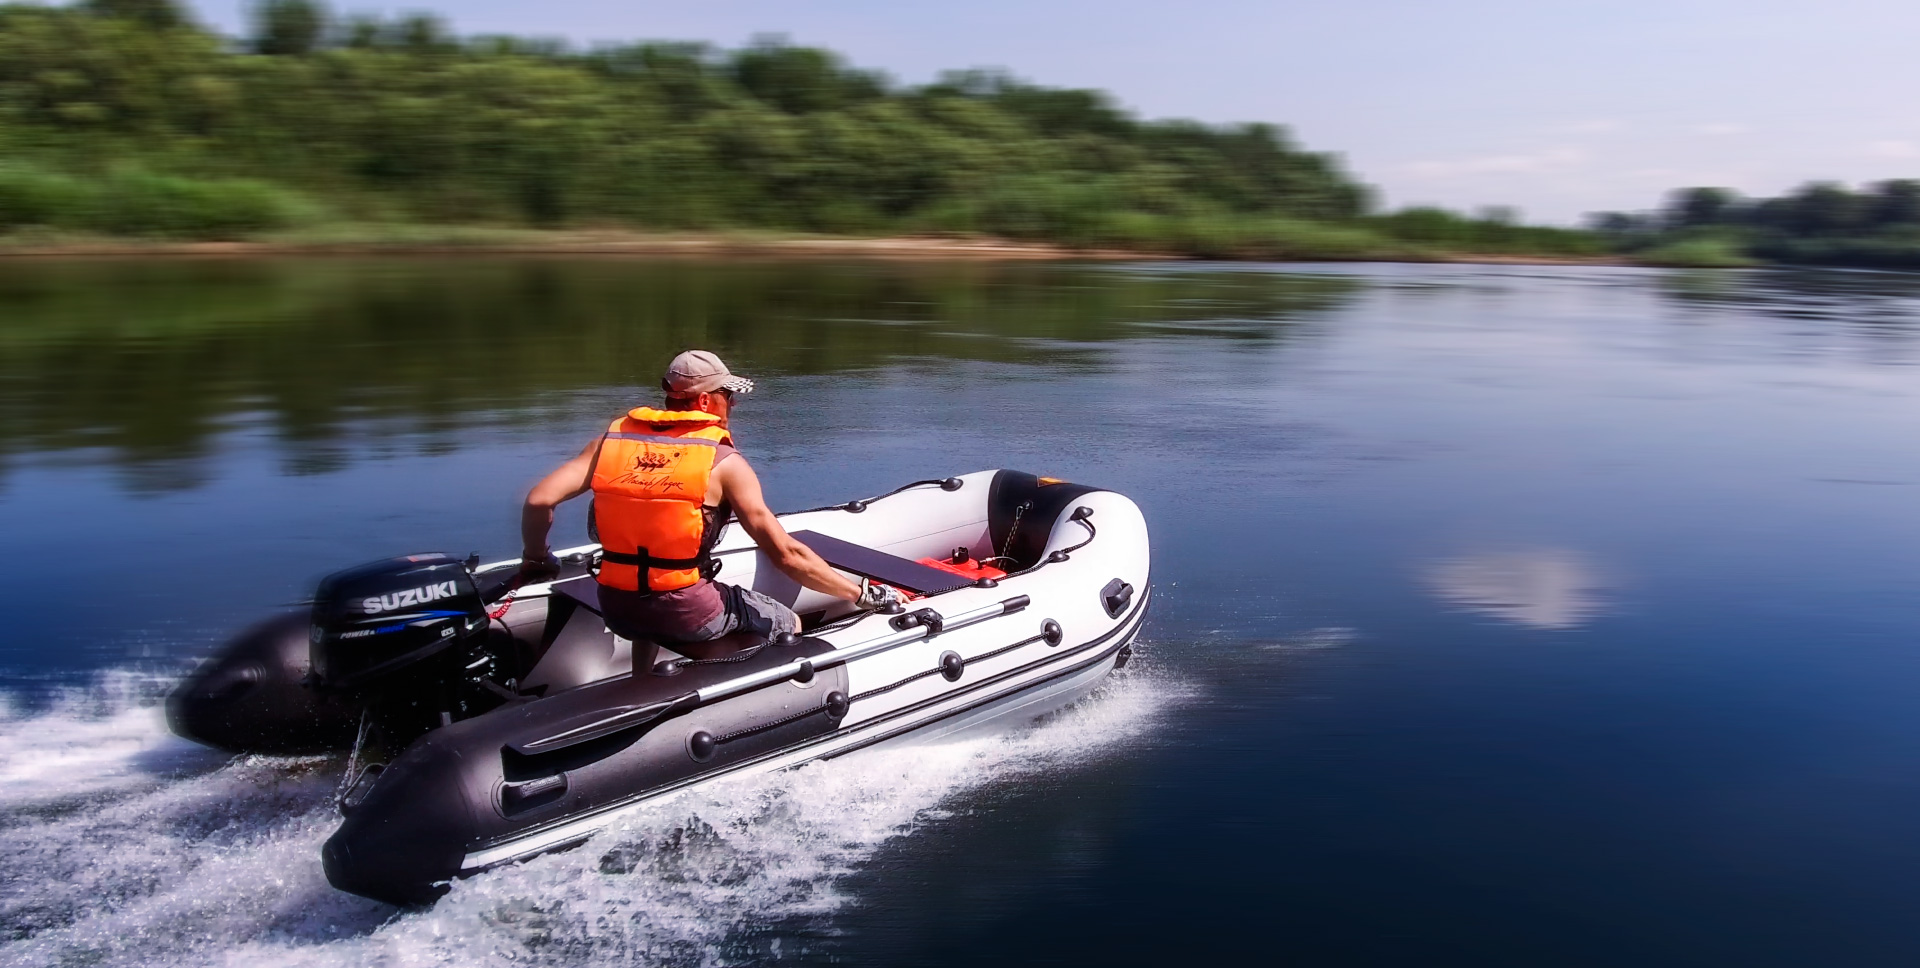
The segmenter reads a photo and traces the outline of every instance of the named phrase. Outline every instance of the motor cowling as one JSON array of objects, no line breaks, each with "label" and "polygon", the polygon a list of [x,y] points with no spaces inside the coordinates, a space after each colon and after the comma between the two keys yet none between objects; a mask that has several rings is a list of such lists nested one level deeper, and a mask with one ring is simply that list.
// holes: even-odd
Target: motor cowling
[{"label": "motor cowling", "polygon": [[411,679],[471,651],[474,641],[483,637],[489,620],[471,574],[461,561],[445,554],[421,554],[385,559],[328,575],[319,585],[313,605],[310,655],[314,685],[322,689],[352,692],[377,691],[396,680]]}]

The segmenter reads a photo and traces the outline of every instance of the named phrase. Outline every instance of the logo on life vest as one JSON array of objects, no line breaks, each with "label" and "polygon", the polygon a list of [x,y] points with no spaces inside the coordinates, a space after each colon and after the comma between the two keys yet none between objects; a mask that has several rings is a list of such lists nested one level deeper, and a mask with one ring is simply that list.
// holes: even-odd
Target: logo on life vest
[{"label": "logo on life vest", "polygon": [[672,456],[648,450],[635,458],[633,465],[634,469],[660,469],[668,466],[674,461]]},{"label": "logo on life vest", "polygon": [[456,582],[450,581],[375,597],[365,598],[362,603],[363,610],[368,614],[390,611],[410,606],[421,605],[457,595]]}]

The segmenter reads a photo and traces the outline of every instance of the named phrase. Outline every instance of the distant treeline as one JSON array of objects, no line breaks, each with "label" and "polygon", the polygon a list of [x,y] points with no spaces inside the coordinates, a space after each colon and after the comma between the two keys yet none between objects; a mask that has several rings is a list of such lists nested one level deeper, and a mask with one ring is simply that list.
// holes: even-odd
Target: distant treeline
[{"label": "distant treeline", "polygon": [[1724,188],[1692,188],[1675,192],[1661,212],[1640,214],[1604,213],[1592,217],[1592,226],[1618,248],[1654,262],[1709,265],[1761,261],[1797,264],[1920,269],[1920,180],[1887,180],[1855,190],[1830,182],[1811,183],[1778,198],[1746,198]]},{"label": "distant treeline", "polygon": [[313,0],[261,0],[250,38],[226,39],[191,23],[170,0],[86,0],[71,7],[0,6],[0,229],[226,239],[340,223],[715,230],[741,228],[840,234],[928,233],[975,234],[1217,257],[1378,257],[1442,251],[1593,253],[1602,245],[1591,232],[1524,227],[1496,214],[1473,219],[1434,209],[1374,215],[1369,194],[1329,155],[1299,149],[1280,127],[1138,120],[1097,91],[1038,88],[996,72],[955,72],[930,85],[902,86],[823,51],[767,39],[732,53],[697,44],[653,43],[579,50],[559,41],[455,36],[435,17],[339,17]]}]

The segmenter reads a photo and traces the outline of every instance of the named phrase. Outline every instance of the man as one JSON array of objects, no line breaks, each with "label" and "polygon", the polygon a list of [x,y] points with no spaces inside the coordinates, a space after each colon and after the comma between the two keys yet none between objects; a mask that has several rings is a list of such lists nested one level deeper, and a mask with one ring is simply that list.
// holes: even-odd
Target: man
[{"label": "man", "polygon": [[711,641],[739,630],[767,635],[800,631],[800,619],[790,608],[759,592],[713,581],[711,550],[731,514],[774,566],[801,585],[872,610],[900,600],[895,588],[845,577],[786,532],[766,504],[756,474],[734,445],[727,425],[735,398],[752,392],[753,382],[734,375],[714,353],[691,349],[673,358],[661,382],[666,397],[662,408],[640,407],[613,421],[606,432],[531,489],[523,509],[523,579],[543,581],[558,570],[547,543],[555,506],[590,490],[595,494],[588,527],[603,548],[598,594],[608,628],[625,639],[654,641],[693,658],[709,658],[718,652]]}]

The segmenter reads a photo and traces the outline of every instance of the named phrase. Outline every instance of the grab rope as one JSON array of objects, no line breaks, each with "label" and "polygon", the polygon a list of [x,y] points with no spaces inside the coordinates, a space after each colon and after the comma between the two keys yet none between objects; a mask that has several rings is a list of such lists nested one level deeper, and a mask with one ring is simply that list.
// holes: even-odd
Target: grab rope
[{"label": "grab rope", "polygon": [[659,665],[670,667],[674,673],[686,667],[728,664],[745,661],[754,657],[766,648],[769,643],[763,642],[762,644],[730,655],[705,659],[681,658],[667,660]]},{"label": "grab rope", "polygon": [[1097,529],[1091,524],[1090,519],[1094,512],[1090,507],[1084,506],[1077,508],[1071,520],[1083,526],[1088,532],[1088,537],[1080,543],[1055,552],[1048,556],[1048,561],[1064,561],[1071,553],[1087,546],[1097,537]]},{"label": "grab rope", "polygon": [[[835,712],[831,695],[827,703],[774,720],[710,737],[714,745],[722,744],[782,727],[824,712]],[[847,704],[879,696],[920,680],[945,673],[947,668],[945,664],[913,674],[890,684],[874,688],[846,699]],[[1044,631],[1038,634],[962,661],[966,663],[982,662],[1037,643],[1049,641],[1052,633]],[[716,660],[689,660],[694,661],[720,661]]]},{"label": "grab rope", "polygon": [[771,730],[794,723],[818,714],[831,711],[831,706],[824,705],[811,708],[782,718],[713,737],[714,743],[721,744]]},{"label": "grab rope", "polygon": [[852,513],[861,513],[873,502],[892,496],[913,488],[936,485],[949,492],[959,490],[965,483],[959,476],[940,479],[929,479],[916,481],[903,485],[883,494],[868,498],[849,501],[843,503],[812,508],[789,513],[795,514],[834,510],[846,511]]},{"label": "grab rope", "polygon": [[[856,702],[884,694],[922,679],[941,674],[945,671],[944,667],[938,666],[913,674],[893,683],[875,688],[851,697],[849,702]],[[974,657],[965,662],[979,662],[1000,656],[1025,646],[1044,641],[1049,637],[1046,632],[1040,634]]]},{"label": "grab rope", "polygon": [[1089,520],[1094,515],[1094,509],[1084,505],[1075,509],[1070,519],[1073,523],[1078,523],[1088,531],[1088,537],[1079,543],[1050,553],[1031,567],[1019,572],[1011,573],[1016,576],[1031,574],[1048,564],[1064,562],[1070,559],[1072,554],[1092,543],[1097,536],[1097,530]]}]

